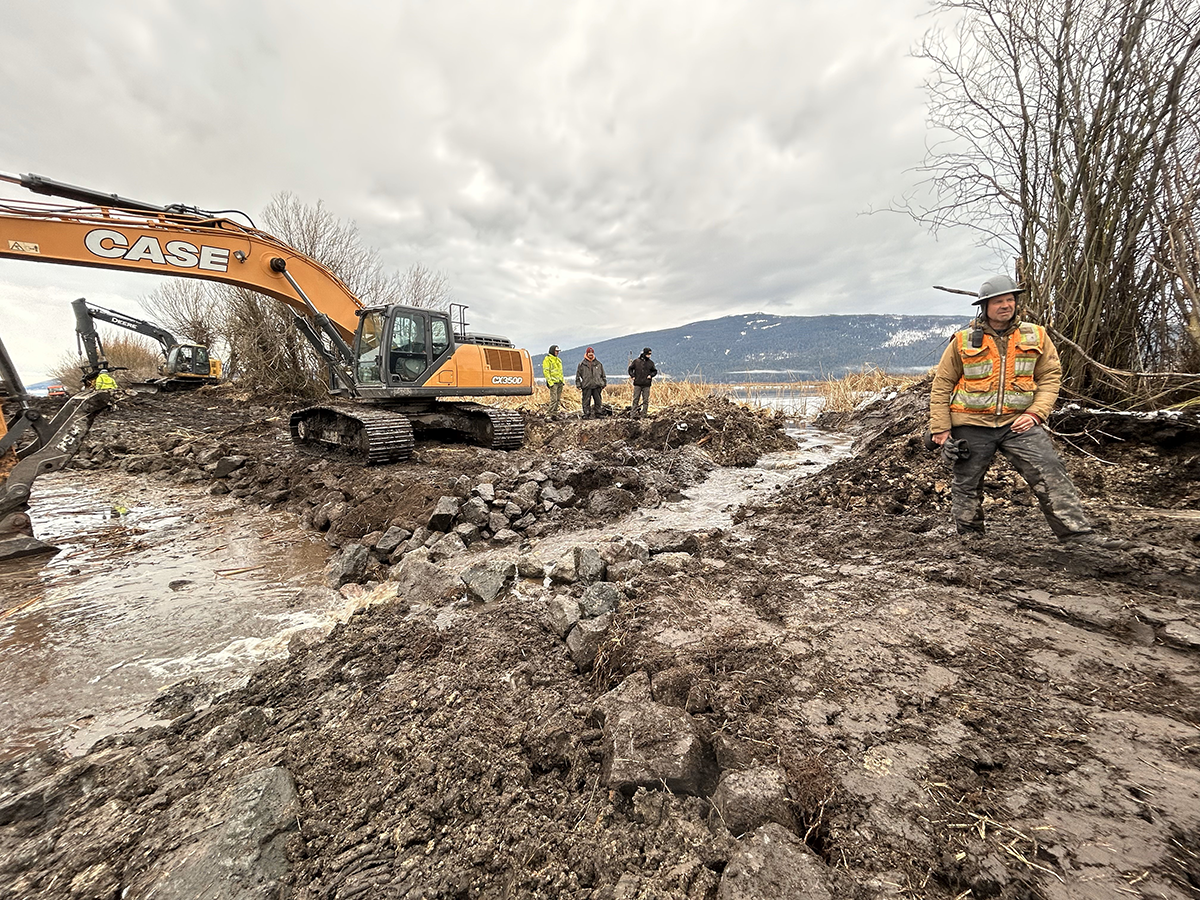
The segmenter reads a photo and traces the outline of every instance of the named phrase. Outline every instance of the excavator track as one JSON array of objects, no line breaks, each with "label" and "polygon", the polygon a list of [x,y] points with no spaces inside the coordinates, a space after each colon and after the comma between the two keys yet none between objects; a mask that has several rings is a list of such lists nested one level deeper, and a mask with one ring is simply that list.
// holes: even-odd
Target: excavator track
[{"label": "excavator track", "polygon": [[515,411],[469,402],[437,402],[429,408],[419,411],[407,411],[408,415],[419,430],[426,429],[454,432],[478,445],[492,449],[503,450],[517,449],[523,445],[525,436],[524,418]]},{"label": "excavator track", "polygon": [[405,460],[411,455],[414,444],[413,427],[407,416],[402,413],[362,407],[313,406],[294,412],[290,418],[290,430],[294,444],[302,451],[313,455],[345,457],[364,465],[381,464]]}]

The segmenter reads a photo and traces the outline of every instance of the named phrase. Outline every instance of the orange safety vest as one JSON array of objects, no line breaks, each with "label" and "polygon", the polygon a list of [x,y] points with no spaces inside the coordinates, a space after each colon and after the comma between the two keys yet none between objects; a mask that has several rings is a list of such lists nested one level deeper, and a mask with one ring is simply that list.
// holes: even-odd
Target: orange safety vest
[{"label": "orange safety vest", "polygon": [[974,415],[1005,415],[1025,412],[1032,404],[1036,390],[1034,370],[1045,347],[1046,333],[1044,327],[1029,323],[1022,323],[1006,337],[1006,353],[1001,355],[994,336],[984,331],[982,347],[970,347],[970,330],[959,331],[956,338],[964,370],[951,395],[950,411]]}]

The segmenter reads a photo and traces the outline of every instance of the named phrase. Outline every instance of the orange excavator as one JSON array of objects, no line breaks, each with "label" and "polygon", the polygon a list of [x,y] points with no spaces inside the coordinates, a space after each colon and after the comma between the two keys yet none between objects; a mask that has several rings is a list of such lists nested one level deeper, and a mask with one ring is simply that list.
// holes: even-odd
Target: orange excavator
[{"label": "orange excavator", "polygon": [[0,257],[212,280],[254,290],[283,302],[292,310],[295,324],[328,366],[332,402],[297,410],[290,418],[291,437],[301,450],[319,455],[341,455],[368,465],[403,460],[413,452],[414,429],[453,433],[489,448],[514,449],[524,442],[524,421],[518,413],[458,398],[533,394],[533,374],[529,354],[504,337],[467,333],[464,306],[455,304],[447,311],[397,305],[366,307],[330,269],[266,232],[220,214],[182,205],[159,206],[36,176],[0,174],[0,179],[39,194],[63,198],[83,205],[66,206],[34,201],[0,200]]}]

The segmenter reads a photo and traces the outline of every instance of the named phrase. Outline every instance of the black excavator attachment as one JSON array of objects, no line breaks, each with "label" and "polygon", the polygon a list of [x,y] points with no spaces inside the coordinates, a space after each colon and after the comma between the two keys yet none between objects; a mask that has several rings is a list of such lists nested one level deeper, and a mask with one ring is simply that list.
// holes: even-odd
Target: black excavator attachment
[{"label": "black excavator attachment", "polygon": [[342,457],[364,465],[381,464],[405,460],[411,455],[414,444],[414,430],[451,432],[468,441],[486,447],[503,450],[519,448],[524,442],[524,421],[518,412],[466,402],[436,402],[417,407],[390,409],[355,406],[313,406],[294,412],[289,420],[293,442],[304,452],[320,456]]},{"label": "black excavator attachment", "polygon": [[0,560],[41,553],[53,553],[58,549],[33,537],[31,521],[26,511],[33,481],[40,475],[61,469],[67,465],[80,447],[95,415],[110,404],[110,396],[104,392],[86,392],[73,396],[53,418],[47,419],[34,409],[24,408],[0,440],[0,461],[18,459],[4,478],[0,475]]}]

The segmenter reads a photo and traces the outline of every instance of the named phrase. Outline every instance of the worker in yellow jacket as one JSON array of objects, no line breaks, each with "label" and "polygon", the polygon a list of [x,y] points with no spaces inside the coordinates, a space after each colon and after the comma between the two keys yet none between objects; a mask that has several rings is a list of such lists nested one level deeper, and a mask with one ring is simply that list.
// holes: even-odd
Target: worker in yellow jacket
[{"label": "worker in yellow jacket", "polygon": [[107,369],[101,369],[94,382],[94,389],[98,391],[103,390],[114,390],[118,389],[118,385]]},{"label": "worker in yellow jacket", "polygon": [[564,382],[562,361],[559,356],[559,347],[551,344],[542,364],[545,381],[550,393],[550,401],[546,409],[546,414],[550,416],[556,415],[559,410]]},{"label": "worker in yellow jacket", "polygon": [[975,304],[981,308],[972,328],[956,333],[943,354],[931,386],[930,431],[933,443],[940,445],[953,470],[952,491],[953,516],[959,535],[984,533],[983,490],[984,477],[997,451],[1003,453],[1030,486],[1053,532],[1062,542],[1117,547],[1125,542],[1104,540],[1093,531],[1077,492],[1044,427],[1061,388],[1061,367],[1056,349],[1042,326],[1018,320],[1017,296],[1024,291],[1009,276],[999,275],[984,281]]}]

